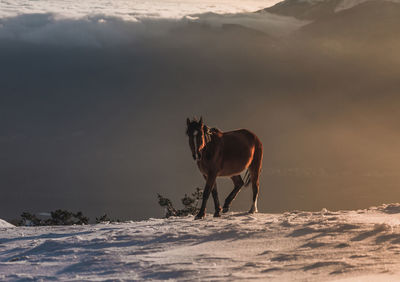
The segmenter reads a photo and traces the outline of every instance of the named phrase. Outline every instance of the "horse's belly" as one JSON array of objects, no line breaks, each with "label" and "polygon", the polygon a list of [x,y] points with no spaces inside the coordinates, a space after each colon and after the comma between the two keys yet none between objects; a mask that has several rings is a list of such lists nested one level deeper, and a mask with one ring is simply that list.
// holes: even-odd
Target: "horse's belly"
[{"label": "horse's belly", "polygon": [[254,150],[251,150],[238,155],[240,155],[240,157],[234,158],[229,158],[225,159],[223,163],[222,168],[219,173],[219,176],[232,176],[237,175],[246,170],[251,163],[252,162]]},{"label": "horse's belly", "polygon": [[[244,162],[244,163],[237,163],[228,162],[230,163],[225,163],[221,169],[217,170],[217,176],[229,177],[237,175],[244,171],[248,167],[249,163]],[[208,175],[209,171],[209,167],[205,164],[198,160],[197,164],[200,171],[203,175]]]},{"label": "horse's belly", "polygon": [[221,170],[218,175],[219,176],[225,177],[229,177],[233,176],[238,175],[243,172],[246,168],[246,167],[242,169],[230,170]]}]

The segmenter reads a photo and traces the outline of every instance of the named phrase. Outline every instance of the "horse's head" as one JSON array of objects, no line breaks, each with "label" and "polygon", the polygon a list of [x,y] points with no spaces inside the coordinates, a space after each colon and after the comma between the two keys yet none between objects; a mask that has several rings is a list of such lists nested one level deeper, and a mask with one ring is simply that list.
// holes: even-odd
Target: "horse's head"
[{"label": "horse's head", "polygon": [[193,160],[197,160],[201,158],[201,150],[204,148],[205,144],[204,124],[202,118],[198,121],[194,118],[191,122],[189,118],[187,118],[187,132],[186,132],[189,138],[189,145],[192,152]]}]

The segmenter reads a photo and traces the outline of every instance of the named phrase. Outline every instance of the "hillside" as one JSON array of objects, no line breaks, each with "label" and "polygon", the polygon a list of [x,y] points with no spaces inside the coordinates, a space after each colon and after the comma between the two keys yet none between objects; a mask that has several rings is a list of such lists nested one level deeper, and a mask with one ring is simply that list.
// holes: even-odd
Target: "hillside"
[{"label": "hillside", "polygon": [[271,7],[267,8],[263,10],[271,13],[286,16],[294,17],[300,19],[313,20],[330,16],[335,12],[336,7],[340,4],[341,0],[309,1],[290,0],[286,0],[278,3]]},{"label": "hillside", "polygon": [[262,10],[278,15],[294,17],[300,19],[306,20],[310,20],[323,19],[332,16],[338,12],[349,9],[353,8],[366,3],[373,2],[379,3],[384,5],[387,3],[400,3],[400,0],[285,0],[278,3],[271,7],[266,8]]},{"label": "hillside", "polygon": [[400,4],[386,1],[368,1],[352,8],[340,11],[327,18],[321,18],[306,26],[302,27],[301,32],[310,36],[319,37],[351,39],[355,38],[376,43],[381,39],[388,39],[395,40],[400,30]]}]

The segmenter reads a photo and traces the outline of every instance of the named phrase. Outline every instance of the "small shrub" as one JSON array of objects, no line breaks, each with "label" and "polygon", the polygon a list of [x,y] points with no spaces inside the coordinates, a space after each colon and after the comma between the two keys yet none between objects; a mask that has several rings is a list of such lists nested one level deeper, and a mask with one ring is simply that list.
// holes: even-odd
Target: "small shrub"
[{"label": "small shrub", "polygon": [[196,187],[196,191],[189,196],[186,193],[185,195],[181,200],[181,201],[184,206],[182,209],[176,209],[173,205],[171,200],[162,196],[159,194],[157,194],[158,200],[159,205],[165,209],[165,217],[167,218],[173,216],[181,216],[194,215],[198,213],[199,211],[198,205],[200,201],[202,198],[203,193],[201,189]]},{"label": "small shrub", "polygon": [[97,224],[102,223],[109,222],[107,223],[121,222],[121,220],[119,219],[113,219],[109,218],[107,214],[106,214],[102,215],[103,216],[97,218],[96,216],[96,222]]},{"label": "small shrub", "polygon": [[80,211],[76,213],[75,212],[74,217],[78,220],[73,224],[84,225],[88,224],[89,220],[89,218],[83,215],[81,211]]},{"label": "small shrub", "polygon": [[23,212],[21,215],[21,219],[18,223],[18,225],[23,226],[37,226],[42,225],[42,220],[36,217],[37,216],[28,212]]},{"label": "small shrub", "polygon": [[21,220],[19,221],[19,225],[24,226],[34,226],[57,225],[79,225],[88,224],[90,218],[84,216],[82,212],[73,213],[66,210],[59,209],[51,212],[51,218],[43,220],[39,218],[35,215],[28,212],[23,212],[21,215]]},{"label": "small shrub", "polygon": [[89,219],[87,217],[83,216],[82,212],[73,213],[66,210],[64,210],[58,209],[58,210],[51,212],[51,219],[46,220],[46,225],[75,225],[73,224],[79,225],[88,224]]},{"label": "small shrub", "polygon": [[96,216],[96,222],[97,224],[105,222],[109,222],[112,220],[106,215],[108,214],[104,214],[104,215],[98,218]]}]

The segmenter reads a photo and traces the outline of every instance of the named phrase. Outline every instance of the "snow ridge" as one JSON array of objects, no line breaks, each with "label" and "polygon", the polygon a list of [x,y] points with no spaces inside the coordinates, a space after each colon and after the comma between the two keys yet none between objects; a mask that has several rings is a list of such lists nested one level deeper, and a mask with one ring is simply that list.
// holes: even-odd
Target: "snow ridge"
[{"label": "snow ridge", "polygon": [[0,228],[6,228],[15,227],[15,226],[9,223],[4,220],[0,219]]},{"label": "snow ridge", "polygon": [[46,280],[56,277],[60,280],[76,281],[80,280],[209,280],[224,281],[228,280],[313,281],[341,280],[346,281],[400,281],[400,204],[390,204],[363,210],[331,212],[325,209],[318,212],[294,211],[281,214],[264,214],[230,213],[215,219],[209,215],[205,220],[194,221],[192,217],[161,219],[150,219],[145,221],[81,226],[37,227],[22,227],[7,229],[0,233],[0,280]]}]

